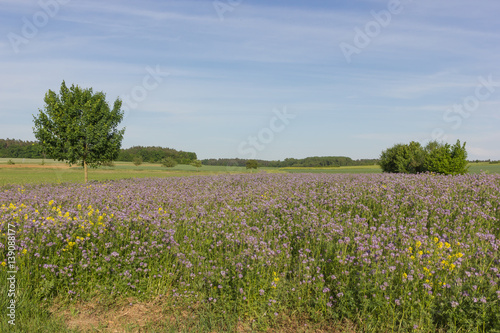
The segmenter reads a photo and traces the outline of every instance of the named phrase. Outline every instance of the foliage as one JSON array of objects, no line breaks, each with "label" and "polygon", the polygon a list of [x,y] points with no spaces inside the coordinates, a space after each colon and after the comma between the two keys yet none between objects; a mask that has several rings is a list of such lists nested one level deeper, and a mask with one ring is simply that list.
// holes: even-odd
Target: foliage
[{"label": "foliage", "polygon": [[8,165],[14,165],[15,163],[15,162],[11,160],[13,159],[9,159],[7,162]]},{"label": "foliage", "polygon": [[259,165],[257,161],[255,160],[248,160],[246,163],[246,169],[257,169]]},{"label": "foliage", "polygon": [[452,146],[448,144],[429,144],[426,148],[427,157],[424,164],[424,168],[426,171],[444,174],[450,174],[454,175],[459,174],[464,174],[468,172],[467,163],[467,153],[465,148],[465,144],[461,145],[458,139],[457,142]]},{"label": "foliage", "polygon": [[174,159],[170,157],[167,157],[163,159],[162,158],[161,165],[168,168],[176,167],[177,163]]},{"label": "foliage", "polygon": [[[352,166],[374,165],[379,161],[374,159],[367,159],[353,160],[349,157],[335,156],[329,156],[325,157],[308,157],[303,159],[287,158],[282,161],[276,161],[256,160],[261,167],[278,167],[282,168],[287,167],[329,167]],[[236,158],[232,159],[224,158],[218,159],[206,159],[201,162],[205,165],[222,166],[236,166],[245,167],[248,160]]]},{"label": "foliage", "polygon": [[467,153],[465,149],[465,143],[461,146],[458,140],[456,144],[452,146],[448,144],[442,144],[436,141],[431,141],[424,148],[417,142],[412,141],[409,145],[403,144],[397,144],[390,148],[382,152],[379,164],[384,172],[397,173],[405,173],[414,174],[424,172],[431,172],[445,174],[463,174],[467,172]]},{"label": "foliage", "polygon": [[423,165],[425,158],[425,152],[420,144],[420,143],[412,141],[409,145],[401,144],[396,144],[394,147],[390,148],[383,152],[380,158],[380,164],[384,172],[401,173],[418,173],[423,172]]},{"label": "foliage", "polygon": [[142,164],[143,163],[143,159],[142,156],[135,156],[133,159],[133,164],[136,166],[138,166]]},{"label": "foliage", "polygon": [[161,162],[164,158],[171,158],[175,160],[178,164],[189,164],[193,161],[197,159],[196,153],[192,152],[177,151],[177,150],[171,148],[155,147],[151,147],[136,146],[129,148],[121,150],[117,160],[120,161],[132,162],[135,157],[142,157],[143,162],[152,163],[157,163]]},{"label": "foliage", "polygon": [[200,160],[196,160],[192,162],[191,165],[192,166],[193,166],[199,169],[201,166],[202,168],[202,162]]},{"label": "foliage", "polygon": [[41,147],[37,142],[31,141],[27,141],[12,139],[6,138],[8,139],[0,139],[0,158],[42,158],[43,156]]},{"label": "foliage", "polygon": [[118,156],[125,129],[118,130],[117,127],[123,118],[122,103],[118,98],[111,109],[105,99],[105,94],[101,92],[94,93],[92,88],[84,89],[74,85],[68,88],[63,80],[58,96],[52,89],[47,92],[44,99],[45,103],[44,110],[39,110],[38,116],[34,116],[34,134],[48,156],[56,160],[66,161],[70,164],[79,164],[85,168],[85,179],[87,179],[87,165],[94,168],[106,162],[114,160]]}]

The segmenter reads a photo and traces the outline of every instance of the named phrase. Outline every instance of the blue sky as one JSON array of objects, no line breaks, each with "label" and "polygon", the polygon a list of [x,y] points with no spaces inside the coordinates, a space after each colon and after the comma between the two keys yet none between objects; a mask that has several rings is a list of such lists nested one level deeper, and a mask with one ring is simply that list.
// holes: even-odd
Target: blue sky
[{"label": "blue sky", "polygon": [[424,144],[433,139],[453,143],[458,139],[466,141],[470,159],[500,159],[500,20],[500,2],[496,0],[474,1],[393,0],[389,1],[254,1],[248,0],[158,1],[0,0],[0,137],[33,140],[33,117],[43,105],[44,94],[50,89],[58,92],[62,81],[105,92],[110,104],[118,97],[124,100],[125,117],[122,124],[126,129],[123,146],[152,145],[197,152],[199,159],[226,157],[276,159],[339,155],[355,158],[377,158],[383,150],[395,144],[414,140]]}]

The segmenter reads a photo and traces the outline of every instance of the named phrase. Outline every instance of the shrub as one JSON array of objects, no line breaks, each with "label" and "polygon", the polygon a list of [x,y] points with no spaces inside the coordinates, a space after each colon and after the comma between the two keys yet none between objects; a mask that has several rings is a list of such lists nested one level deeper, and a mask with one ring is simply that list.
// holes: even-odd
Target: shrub
[{"label": "shrub", "polygon": [[468,172],[467,161],[467,153],[465,149],[465,142],[462,146],[459,140],[452,146],[448,144],[441,144],[434,142],[429,143],[426,147],[427,157],[425,160],[424,167],[426,171],[444,174],[464,174]]},{"label": "shrub", "polygon": [[13,159],[9,159],[7,162],[8,165],[13,165],[16,163],[11,160]]},{"label": "shrub", "polygon": [[137,156],[133,158],[133,164],[136,166],[138,166],[142,164],[143,162],[143,158],[141,156]]},{"label": "shrub", "polygon": [[196,160],[194,161],[189,165],[196,167],[198,170],[201,166],[202,168],[202,162],[200,160]]},{"label": "shrub", "polygon": [[177,164],[177,163],[173,158],[169,157],[162,159],[161,164],[163,166],[169,168],[175,167]]},{"label": "shrub", "polygon": [[452,146],[448,144],[442,144],[436,141],[429,142],[424,148],[417,142],[410,142],[410,144],[398,144],[382,152],[379,164],[384,172],[397,173],[409,173],[414,174],[424,172],[431,172],[443,174],[465,174],[467,171],[467,153],[465,149],[465,142],[462,146],[458,139],[456,144]]},{"label": "shrub", "polygon": [[113,161],[104,161],[106,162],[102,162],[102,165],[106,167],[114,167],[115,165]]},{"label": "shrub", "polygon": [[246,169],[257,169],[258,167],[258,162],[255,160],[248,160],[246,163]]},{"label": "shrub", "polygon": [[388,149],[381,154],[380,161],[380,165],[384,172],[399,173],[419,173],[424,171],[423,167],[425,159],[425,152],[420,143],[412,141],[409,145],[401,144],[397,144],[393,147]]}]

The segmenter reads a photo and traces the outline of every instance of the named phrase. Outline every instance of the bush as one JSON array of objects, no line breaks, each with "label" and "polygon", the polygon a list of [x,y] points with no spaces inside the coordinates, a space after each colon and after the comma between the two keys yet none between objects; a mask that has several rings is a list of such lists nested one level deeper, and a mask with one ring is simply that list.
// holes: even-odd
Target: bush
[{"label": "bush", "polygon": [[143,158],[141,156],[137,156],[133,158],[133,164],[136,166],[138,166],[142,164],[143,162]]},{"label": "bush", "polygon": [[398,144],[382,152],[379,164],[384,172],[397,173],[405,173],[414,174],[424,172],[432,172],[444,174],[465,174],[467,171],[467,153],[465,149],[465,142],[462,146],[458,139],[456,144],[452,146],[448,144],[442,144],[435,141],[429,142],[424,148],[417,142],[411,142],[407,145],[403,144]]},{"label": "bush", "polygon": [[11,159],[10,158],[7,162],[8,165],[13,165],[16,163]]},{"label": "bush", "polygon": [[163,166],[169,168],[175,167],[177,164],[177,163],[173,158],[169,157],[162,159],[161,164]]},{"label": "bush", "polygon": [[190,165],[195,167],[198,168],[202,167],[202,162],[200,160],[197,160],[193,161]]},{"label": "bush", "polygon": [[390,148],[383,152],[380,158],[380,165],[384,172],[399,173],[419,173],[424,171],[423,167],[425,159],[425,152],[420,143],[412,141],[409,145],[401,144],[396,144],[394,147]]},{"label": "bush", "polygon": [[102,163],[103,166],[108,167],[114,167],[115,165],[113,161],[106,161]]},{"label": "bush", "polygon": [[[467,153],[465,147],[465,142],[462,146],[459,140],[452,146],[448,144],[436,144],[431,142],[426,148],[427,152],[427,157],[424,164],[424,167],[426,171],[444,174],[450,174],[454,175],[467,173],[468,169],[467,164]],[[429,145],[433,143],[433,146]]]},{"label": "bush", "polygon": [[257,169],[258,167],[258,162],[255,160],[248,160],[246,163],[246,169]]}]

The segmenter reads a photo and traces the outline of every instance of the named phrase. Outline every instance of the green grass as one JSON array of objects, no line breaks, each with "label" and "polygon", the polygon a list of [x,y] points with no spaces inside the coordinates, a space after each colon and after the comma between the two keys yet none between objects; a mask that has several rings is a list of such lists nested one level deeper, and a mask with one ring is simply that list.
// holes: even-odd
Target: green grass
[{"label": "green grass", "polygon": [[[161,164],[144,163],[139,166],[135,166],[132,162],[115,162],[115,166],[111,167],[102,167],[95,169],[90,168],[88,173],[89,181],[100,181],[121,179],[128,178],[173,177],[184,176],[209,175],[228,173],[275,172],[279,172],[278,168],[260,168],[257,170],[248,171],[245,167],[203,166],[198,169],[190,165],[178,165],[172,168],[166,168],[159,165]],[[49,160],[42,166],[42,159],[16,159],[0,158],[0,186],[11,184],[46,183],[65,183],[69,182],[82,183],[84,179],[83,167],[74,166],[69,169],[65,163]],[[9,159],[15,163],[14,167],[8,166]]]},{"label": "green grass", "polygon": [[[198,169],[190,165],[178,165],[172,168],[166,168],[156,164],[146,163],[136,166],[129,162],[116,162],[114,167],[102,167],[95,169],[89,169],[89,181],[100,181],[130,178],[169,177],[203,175],[210,175],[224,173],[238,173],[261,172],[274,173],[278,172],[295,173],[348,173],[352,174],[369,173],[382,173],[381,169],[378,165],[362,166],[354,166],[323,168],[301,168],[297,167],[279,168],[262,168],[250,171],[244,167],[228,166],[203,166]],[[42,168],[42,159],[18,159],[0,158],[0,185],[34,183],[50,183],[83,182],[83,168],[76,166],[69,168],[61,168],[67,165],[64,163],[46,159]],[[469,163],[469,172],[473,174],[486,173],[500,173],[500,164],[482,163]],[[7,167],[9,159],[15,163],[14,167]]]}]

